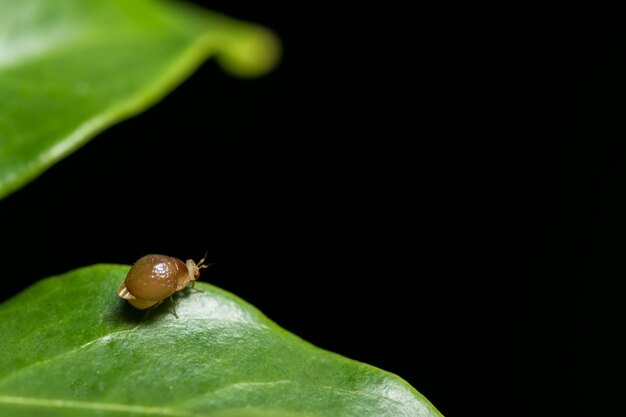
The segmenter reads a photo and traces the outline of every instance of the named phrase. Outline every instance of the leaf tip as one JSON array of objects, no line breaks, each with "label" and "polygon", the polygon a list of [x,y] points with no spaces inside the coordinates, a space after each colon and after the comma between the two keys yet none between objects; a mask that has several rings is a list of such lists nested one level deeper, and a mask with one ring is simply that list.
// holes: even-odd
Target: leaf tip
[{"label": "leaf tip", "polygon": [[278,36],[274,32],[262,26],[249,24],[240,29],[227,46],[220,51],[216,58],[219,63],[228,73],[241,78],[251,78],[264,75],[272,70],[278,65],[282,51],[282,45]]}]

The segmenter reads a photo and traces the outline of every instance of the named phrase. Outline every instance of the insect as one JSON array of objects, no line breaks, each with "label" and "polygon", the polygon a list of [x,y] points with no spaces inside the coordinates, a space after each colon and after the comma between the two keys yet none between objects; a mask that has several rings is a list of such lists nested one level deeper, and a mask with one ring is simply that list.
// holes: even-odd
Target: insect
[{"label": "insect", "polygon": [[174,317],[179,318],[175,310],[173,301],[171,296],[176,292],[182,290],[190,285],[194,287],[196,281],[200,275],[200,269],[206,268],[210,265],[205,264],[205,257],[197,263],[190,259],[183,263],[179,258],[156,254],[150,254],[142,257],[132,266],[126,277],[117,290],[118,296],[126,300],[137,309],[143,310],[158,306],[167,298],[171,300]]}]

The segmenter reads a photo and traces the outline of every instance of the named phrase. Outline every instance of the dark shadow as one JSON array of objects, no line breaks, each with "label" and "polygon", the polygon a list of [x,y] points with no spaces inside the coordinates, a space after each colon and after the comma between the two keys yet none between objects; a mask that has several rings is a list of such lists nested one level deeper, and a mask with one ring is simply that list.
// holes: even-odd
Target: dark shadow
[{"label": "dark shadow", "polygon": [[[140,310],[135,308],[125,300],[118,297],[106,316],[105,320],[110,321],[134,323],[149,323],[158,318],[164,315],[173,314],[172,303],[167,297],[162,303],[155,307],[145,310]],[[172,295],[174,305],[178,305],[178,300],[187,298],[193,295],[205,292],[197,288],[188,287]]]},{"label": "dark shadow", "polygon": [[173,295],[174,301],[175,303],[177,298],[181,298],[184,299],[189,297],[198,293],[203,293],[204,291],[199,289],[196,287],[194,288],[188,287],[178,292]]},{"label": "dark shadow", "polygon": [[140,310],[135,308],[125,300],[118,298],[107,314],[105,320],[109,321],[133,323],[149,323],[154,320],[154,319],[166,314],[171,314],[171,306],[169,300],[166,300],[158,306],[145,310]]}]

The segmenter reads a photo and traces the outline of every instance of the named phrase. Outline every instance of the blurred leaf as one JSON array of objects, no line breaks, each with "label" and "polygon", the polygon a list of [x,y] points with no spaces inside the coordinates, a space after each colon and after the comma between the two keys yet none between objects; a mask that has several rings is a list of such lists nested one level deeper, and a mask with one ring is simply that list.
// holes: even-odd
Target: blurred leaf
[{"label": "blurred leaf", "polygon": [[183,3],[151,0],[0,0],[0,198],[17,189],[107,127],[142,111],[159,100],[187,77],[209,56],[214,55],[226,70],[237,76],[248,77],[260,75],[270,70],[277,61],[280,47],[277,38],[269,31],[259,26],[242,22]]},{"label": "blurred leaf", "polygon": [[163,304],[142,322],[144,314],[117,297],[115,291],[129,270],[127,266],[95,265],[41,281],[0,306],[0,416],[109,416],[132,415],[156,416],[319,417],[441,417],[438,411],[421,395],[399,377],[368,365],[322,350],[283,330],[253,307],[230,293],[200,282],[201,293],[187,289],[174,295],[179,320],[170,313],[170,303]]}]

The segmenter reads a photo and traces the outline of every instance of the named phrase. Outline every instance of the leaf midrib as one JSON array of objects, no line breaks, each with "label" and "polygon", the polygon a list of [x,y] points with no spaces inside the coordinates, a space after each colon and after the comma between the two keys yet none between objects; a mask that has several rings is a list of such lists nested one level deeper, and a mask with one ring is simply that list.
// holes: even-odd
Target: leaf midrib
[{"label": "leaf midrib", "polygon": [[141,405],[132,405],[113,403],[92,402],[54,399],[0,395],[0,403],[27,406],[61,408],[88,409],[141,414],[154,414],[178,417],[206,417],[211,416],[208,414],[201,414],[185,412],[185,411],[162,407],[152,407]]}]

